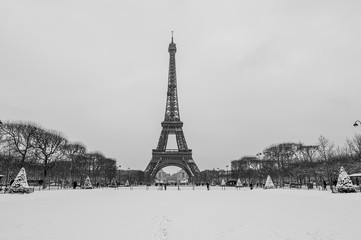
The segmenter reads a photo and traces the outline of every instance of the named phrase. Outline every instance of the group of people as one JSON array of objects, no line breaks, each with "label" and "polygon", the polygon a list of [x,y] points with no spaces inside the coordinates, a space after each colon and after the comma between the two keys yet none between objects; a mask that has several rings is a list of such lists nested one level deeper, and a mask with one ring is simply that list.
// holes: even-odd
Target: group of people
[{"label": "group of people", "polygon": [[[327,190],[327,184],[325,180],[323,180],[322,185],[322,190]],[[332,183],[333,187],[336,187],[337,183],[337,181],[335,178]]]},{"label": "group of people", "polygon": [[[158,189],[159,190],[165,190],[166,192],[167,188],[167,184],[161,183],[160,182]],[[147,184],[147,189],[148,191],[149,187]]]},{"label": "group of people", "polygon": [[[78,187],[78,182],[77,181],[73,181],[72,185],[74,190],[75,189]],[[95,185],[97,189],[98,188],[100,187],[100,183],[98,182],[97,181]]]},{"label": "group of people", "polygon": [[[167,184],[159,184],[158,190],[167,190]],[[327,190],[327,183],[324,179],[322,182],[322,190]],[[222,190],[225,190],[226,188],[226,184],[224,180],[223,179],[220,185]],[[250,191],[251,189],[252,191],[254,187],[260,187],[258,186],[260,185],[257,181],[256,186],[254,186],[252,182],[249,184]],[[246,184],[238,184],[238,182],[235,186],[238,191],[241,187],[243,187],[248,184]],[[73,181],[72,186],[73,184],[73,189],[75,189],[79,186],[78,185],[77,181]],[[210,184],[211,183],[207,182],[206,181],[205,185],[208,192],[210,189]],[[95,183],[96,187],[97,188],[101,187],[100,186],[99,182]],[[333,182],[333,186],[336,186],[337,182],[337,180],[334,180]],[[147,185],[147,190],[149,189],[149,185]],[[130,186],[132,191],[133,187],[133,186]],[[178,190],[180,190],[179,186],[178,185]]]},{"label": "group of people", "polygon": [[[162,190],[166,191],[167,189],[167,184],[159,184],[158,190]],[[210,190],[210,185],[208,182],[205,184],[208,191]],[[147,185],[146,188],[147,191],[149,189],[149,185]],[[180,188],[178,184],[177,187],[178,185],[178,190],[180,190]]]}]

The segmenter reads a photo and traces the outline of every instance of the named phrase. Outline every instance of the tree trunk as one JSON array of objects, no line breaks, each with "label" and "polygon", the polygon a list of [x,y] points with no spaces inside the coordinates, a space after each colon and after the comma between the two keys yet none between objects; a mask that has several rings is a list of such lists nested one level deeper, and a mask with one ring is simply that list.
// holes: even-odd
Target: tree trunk
[{"label": "tree trunk", "polygon": [[[46,187],[47,179],[47,166],[48,160],[46,157],[44,160],[43,178],[43,189],[47,188]],[[49,184],[49,188],[50,190],[50,186]]]},{"label": "tree trunk", "polygon": [[6,186],[8,186],[9,180],[10,176],[9,178],[10,172],[10,171],[8,167],[6,174]]},{"label": "tree trunk", "polygon": [[70,170],[70,184],[74,183],[73,182],[73,177],[74,179],[73,172],[73,158],[71,159]]},{"label": "tree trunk", "polygon": [[333,189],[332,182],[332,178],[330,170],[328,164],[326,163],[327,176],[329,183],[331,192]]},{"label": "tree trunk", "polygon": [[20,168],[24,167],[25,157],[25,155],[22,155],[21,163],[20,164]]}]

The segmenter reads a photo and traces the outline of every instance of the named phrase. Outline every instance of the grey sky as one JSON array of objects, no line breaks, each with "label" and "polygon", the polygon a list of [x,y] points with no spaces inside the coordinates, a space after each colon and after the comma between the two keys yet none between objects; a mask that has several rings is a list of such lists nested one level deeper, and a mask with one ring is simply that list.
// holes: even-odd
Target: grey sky
[{"label": "grey sky", "polygon": [[0,120],[23,120],[34,121],[47,128],[59,130],[72,141],[82,141],[90,151],[99,150],[109,157],[115,158],[122,167],[144,170],[151,158],[151,151],[157,145],[165,110],[169,57],[167,50],[172,30],[177,48],[176,60],[180,111],[183,128],[189,148],[193,149],[193,157],[200,169],[224,168],[232,160],[245,155],[254,155],[273,143],[293,141],[315,144],[321,133],[340,146],[361,129],[352,127],[354,121],[361,118],[360,106],[361,72],[361,1],[123,1],[0,1]]}]

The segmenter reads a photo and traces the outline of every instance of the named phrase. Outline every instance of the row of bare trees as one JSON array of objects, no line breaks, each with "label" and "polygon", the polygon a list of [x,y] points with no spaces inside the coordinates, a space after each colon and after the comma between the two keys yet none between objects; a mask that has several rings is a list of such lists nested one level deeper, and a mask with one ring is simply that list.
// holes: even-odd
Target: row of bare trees
[{"label": "row of bare trees", "polygon": [[101,152],[88,153],[85,146],[80,143],[74,143],[70,142],[59,132],[52,130],[45,129],[33,123],[27,122],[9,122],[0,124],[0,174],[5,175],[5,180],[6,184],[15,177],[20,168],[24,166],[27,170],[29,180],[33,179],[42,180],[43,188],[50,182],[50,179],[70,183],[77,181],[82,182],[86,176],[90,176],[93,181],[105,182],[109,182],[116,176],[116,160],[105,157]]},{"label": "row of bare trees", "polygon": [[316,145],[306,145],[302,143],[286,143],[274,144],[268,147],[256,157],[244,157],[239,160],[232,161],[232,178],[242,178],[248,181],[259,182],[263,182],[265,178],[269,175],[281,186],[292,182],[300,184],[305,184],[311,182],[321,183],[325,181],[331,185],[337,178],[341,166],[344,166],[347,172],[352,173],[361,172],[361,135],[357,134],[351,139],[347,139],[345,146],[342,147],[336,146],[329,140],[323,136],[320,136]]}]

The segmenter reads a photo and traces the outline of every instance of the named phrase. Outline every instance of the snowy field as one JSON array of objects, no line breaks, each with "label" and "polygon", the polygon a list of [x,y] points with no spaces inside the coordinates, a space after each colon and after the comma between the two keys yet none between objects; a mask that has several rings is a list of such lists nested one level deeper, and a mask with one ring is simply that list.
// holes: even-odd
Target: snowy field
[{"label": "snowy field", "polygon": [[285,239],[320,240],[333,239],[352,240],[361,239],[360,225],[361,221],[361,194],[332,194],[328,191],[287,189],[264,190],[260,189],[251,190],[245,189],[237,191],[233,188],[229,188],[225,191],[221,191],[219,187],[211,187],[211,191],[206,191],[204,186],[195,189],[183,187],[180,192],[174,187],[168,187],[167,191],[159,191],[152,187],[148,192],[144,187],[138,187],[131,191],[127,188],[113,189],[36,191],[30,195],[0,194],[0,240],[20,239],[35,240],[101,240],[130,240],[134,239],[141,240],[202,240],[243,239],[247,240],[256,239]]}]

